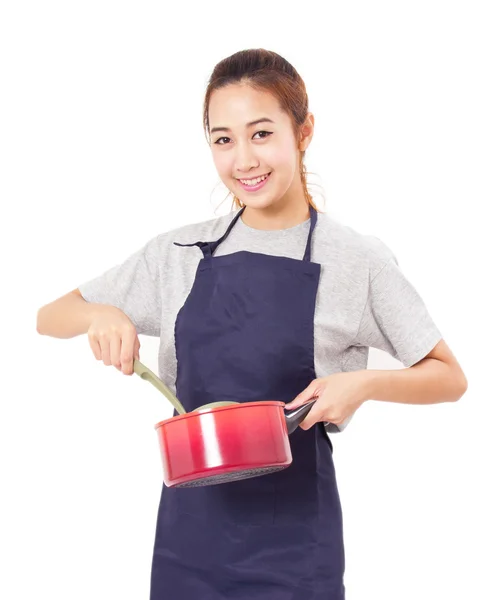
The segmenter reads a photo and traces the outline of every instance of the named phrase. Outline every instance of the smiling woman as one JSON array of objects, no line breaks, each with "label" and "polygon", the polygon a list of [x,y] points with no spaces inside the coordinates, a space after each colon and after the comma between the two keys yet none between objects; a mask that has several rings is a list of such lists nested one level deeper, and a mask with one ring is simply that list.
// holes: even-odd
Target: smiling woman
[{"label": "smiling woman", "polygon": [[[216,168],[222,181],[231,192],[235,206],[239,208],[246,206],[243,218],[244,222],[261,229],[271,226],[264,217],[260,209],[265,209],[267,214],[281,211],[283,206],[287,217],[283,220],[280,213],[278,227],[289,227],[300,222],[304,216],[301,210],[301,197],[305,198],[307,205],[317,209],[308,190],[304,160],[306,151],[313,137],[314,115],[308,112],[308,99],[304,82],[294,68],[277,54],[265,51],[258,51],[258,65],[254,60],[252,51],[244,51],[224,60],[215,67],[207,88],[204,105],[204,126]],[[252,180],[270,173],[270,181],[258,182]],[[227,134],[219,137],[220,132]]]},{"label": "smiling woman", "polygon": [[[377,237],[360,233],[318,210],[308,192],[304,156],[313,136],[314,123],[303,81],[292,65],[273,51],[258,49],[240,51],[216,64],[206,90],[203,122],[215,167],[233,197],[233,210],[228,215],[161,233],[121,263],[79,286],[80,294],[69,294],[38,311],[38,332],[64,338],[86,332],[96,358],[127,372],[139,350],[138,334],[160,336],[159,375],[189,413],[208,403],[277,401],[283,405],[314,402],[305,421],[290,436],[292,463],[281,471],[223,484],[180,488],[163,485],[157,518],[151,577],[151,600],[220,600],[224,598],[286,600],[344,600],[345,536],[330,433],[342,433],[365,398],[419,403],[418,397],[430,403],[457,399],[466,388],[462,372],[417,291],[400,268],[393,252]],[[366,370],[370,346],[385,351],[404,364],[405,369],[380,374]],[[215,449],[225,444],[240,456],[241,433],[223,436],[212,426],[211,435]],[[191,470],[202,460],[191,455]],[[214,406],[208,422],[215,423]]]},{"label": "smiling woman", "polygon": [[[228,134],[221,137],[215,134],[211,141],[212,156],[217,170],[223,182],[233,195],[235,204],[248,207],[244,214],[244,221],[254,227],[263,227],[264,220],[251,211],[271,208],[271,212],[284,205],[286,215],[295,214],[296,222],[301,219],[301,198],[307,193],[305,180],[302,176],[304,153],[313,136],[313,115],[308,114],[302,124],[300,138],[295,138],[294,118],[281,108],[281,102],[271,93],[261,91],[243,81],[214,90],[210,96],[209,120],[213,125],[211,133],[224,132]],[[269,115],[246,122],[247,115]],[[270,130],[259,130],[260,123],[271,124]],[[270,179],[258,179],[270,172]],[[290,226],[296,223],[289,221],[284,224]]]}]

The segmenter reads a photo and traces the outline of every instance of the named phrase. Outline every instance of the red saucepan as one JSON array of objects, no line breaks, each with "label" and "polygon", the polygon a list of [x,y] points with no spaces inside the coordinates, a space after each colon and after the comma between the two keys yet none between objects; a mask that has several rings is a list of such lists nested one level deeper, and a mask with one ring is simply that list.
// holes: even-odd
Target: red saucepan
[{"label": "red saucepan", "polygon": [[160,422],[155,425],[159,440],[165,485],[169,487],[192,487],[218,484],[262,475],[284,469],[292,463],[292,456],[288,437],[304,419],[316,400],[311,401],[289,413],[284,410],[285,403],[281,401],[262,401],[242,403],[232,402],[217,402],[202,406],[188,414],[179,401],[158,377],[139,361],[134,360],[134,372],[154,385],[173,404],[179,415]]}]

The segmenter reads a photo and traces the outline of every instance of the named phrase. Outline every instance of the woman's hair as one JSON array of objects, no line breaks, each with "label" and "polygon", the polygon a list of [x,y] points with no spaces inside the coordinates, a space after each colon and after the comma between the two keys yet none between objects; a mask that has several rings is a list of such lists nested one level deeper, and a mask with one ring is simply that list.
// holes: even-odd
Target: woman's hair
[{"label": "woman's hair", "polygon": [[[275,52],[262,49],[249,49],[240,51],[222,60],[215,66],[208,83],[205,96],[203,114],[203,122],[207,141],[210,145],[208,112],[211,95],[214,91],[235,83],[247,84],[254,89],[271,93],[279,102],[281,109],[288,114],[291,119],[293,132],[297,140],[299,129],[305,121],[308,113],[308,98],[304,82],[293,66],[286,60]],[[308,190],[307,171],[304,162],[305,151],[300,151],[300,174],[305,196],[309,205],[318,210]],[[239,208],[243,205],[238,198],[230,192],[233,197],[233,205]]]}]

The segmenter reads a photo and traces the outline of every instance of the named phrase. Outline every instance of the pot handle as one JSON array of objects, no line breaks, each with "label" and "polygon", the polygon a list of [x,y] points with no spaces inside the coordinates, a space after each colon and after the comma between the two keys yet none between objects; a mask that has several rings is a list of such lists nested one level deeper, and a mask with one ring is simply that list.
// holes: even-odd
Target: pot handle
[{"label": "pot handle", "polygon": [[285,412],[285,418],[288,431],[288,435],[289,434],[293,433],[308,414],[315,403],[317,399],[314,399],[307,403],[293,410],[294,411]]}]

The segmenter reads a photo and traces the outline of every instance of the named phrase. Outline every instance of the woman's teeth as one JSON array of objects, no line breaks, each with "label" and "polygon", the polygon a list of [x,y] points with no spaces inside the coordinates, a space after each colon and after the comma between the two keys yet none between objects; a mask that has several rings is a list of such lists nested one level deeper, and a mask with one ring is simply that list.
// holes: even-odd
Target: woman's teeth
[{"label": "woman's teeth", "polygon": [[253,186],[259,183],[268,177],[269,173],[265,175],[255,179],[246,180],[240,179],[241,182],[245,185],[249,185]]}]

